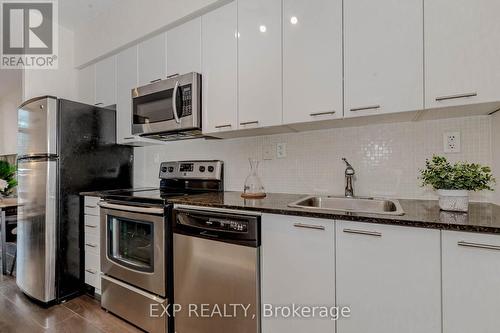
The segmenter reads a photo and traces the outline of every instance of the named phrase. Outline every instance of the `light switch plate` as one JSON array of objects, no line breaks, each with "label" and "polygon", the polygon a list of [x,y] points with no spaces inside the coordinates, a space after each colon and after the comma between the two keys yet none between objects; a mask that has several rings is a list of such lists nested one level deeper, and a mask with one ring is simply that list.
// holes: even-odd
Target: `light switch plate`
[{"label": "light switch plate", "polygon": [[263,146],[262,155],[262,159],[265,160],[272,160],[275,158],[275,154],[274,145],[270,144],[268,144]]},{"label": "light switch plate", "polygon": [[276,147],[276,155],[278,159],[286,158],[287,156],[287,147],[286,143],[278,143]]},{"label": "light switch plate", "polygon": [[461,151],[461,133],[459,132],[445,132],[444,135],[443,139],[444,143],[444,152],[447,153],[460,153]]}]

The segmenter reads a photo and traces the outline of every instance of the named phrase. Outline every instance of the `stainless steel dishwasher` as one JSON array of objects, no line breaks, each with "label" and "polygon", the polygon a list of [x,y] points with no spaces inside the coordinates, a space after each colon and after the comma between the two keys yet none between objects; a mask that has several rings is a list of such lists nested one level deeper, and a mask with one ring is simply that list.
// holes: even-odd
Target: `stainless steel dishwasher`
[{"label": "stainless steel dishwasher", "polygon": [[174,210],[173,238],[174,290],[174,303],[181,307],[175,315],[175,332],[180,333],[258,333],[260,329],[260,271],[259,267],[260,227],[260,216],[222,210],[209,210],[193,208],[179,207]]}]

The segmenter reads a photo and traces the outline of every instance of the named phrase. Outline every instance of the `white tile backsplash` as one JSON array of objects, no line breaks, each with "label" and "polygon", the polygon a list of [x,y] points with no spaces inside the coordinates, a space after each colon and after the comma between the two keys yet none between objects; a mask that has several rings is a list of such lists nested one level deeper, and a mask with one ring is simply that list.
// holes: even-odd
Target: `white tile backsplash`
[{"label": "white tile backsplash", "polygon": [[[324,193],[344,195],[344,174],[345,166],[341,158],[346,157],[356,170],[355,189],[356,195],[367,196],[386,196],[402,198],[435,198],[433,191],[421,187],[418,179],[419,169],[423,167],[426,159],[435,154],[444,154],[443,133],[451,131],[461,131],[461,153],[445,154],[452,161],[460,160],[483,163],[489,165],[493,164],[492,147],[492,116],[477,116],[464,118],[372,125],[360,127],[338,128],[326,130],[284,134],[226,140],[197,140],[173,142],[163,145],[135,149],[135,186],[157,186],[159,161],[195,159],[222,159],[225,163],[225,190],[241,190],[249,170],[248,157],[262,159],[262,150],[265,145],[283,143],[287,143],[287,157],[283,159],[264,160],[261,164],[260,172],[266,191],[285,193]],[[486,192],[472,193],[472,201],[492,201],[493,194]]]}]

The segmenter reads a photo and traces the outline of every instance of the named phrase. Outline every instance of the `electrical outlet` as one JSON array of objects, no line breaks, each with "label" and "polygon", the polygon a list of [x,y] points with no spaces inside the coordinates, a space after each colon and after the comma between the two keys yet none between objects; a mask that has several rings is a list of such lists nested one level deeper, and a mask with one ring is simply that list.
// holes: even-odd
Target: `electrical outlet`
[{"label": "electrical outlet", "polygon": [[460,153],[461,149],[461,133],[459,132],[448,132],[444,133],[444,152],[447,153]]},{"label": "electrical outlet", "polygon": [[275,156],[275,152],[273,144],[263,145],[262,158],[264,160],[273,160]]},{"label": "electrical outlet", "polygon": [[276,154],[277,158],[282,159],[287,157],[287,148],[286,143],[278,143],[276,147]]}]

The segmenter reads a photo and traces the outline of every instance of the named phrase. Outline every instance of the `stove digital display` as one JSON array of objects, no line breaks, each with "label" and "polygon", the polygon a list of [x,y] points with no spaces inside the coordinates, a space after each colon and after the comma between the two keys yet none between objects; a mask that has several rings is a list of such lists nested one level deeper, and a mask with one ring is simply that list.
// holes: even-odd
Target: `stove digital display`
[{"label": "stove digital display", "polygon": [[183,163],[181,164],[180,165],[180,172],[192,172],[194,169],[194,164],[192,163]]}]

